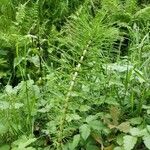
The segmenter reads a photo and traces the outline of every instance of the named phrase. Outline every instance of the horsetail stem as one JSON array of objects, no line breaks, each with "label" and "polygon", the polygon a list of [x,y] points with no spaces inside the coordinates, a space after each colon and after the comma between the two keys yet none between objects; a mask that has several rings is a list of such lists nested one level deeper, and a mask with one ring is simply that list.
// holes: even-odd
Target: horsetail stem
[{"label": "horsetail stem", "polygon": [[66,113],[68,109],[70,96],[71,96],[71,93],[75,84],[76,79],[78,75],[78,73],[81,67],[81,65],[83,62],[85,56],[90,45],[91,41],[89,41],[87,45],[86,46],[86,47],[83,51],[82,56],[81,56],[79,61],[76,67],[75,68],[76,71],[73,73],[71,83],[70,81],[70,86],[67,94],[66,95],[65,101],[64,101],[65,103],[62,114],[62,117],[60,122],[59,131],[58,140],[58,144],[57,148],[58,150],[62,149],[62,146],[63,142],[62,144],[63,134],[64,126],[66,115]]}]

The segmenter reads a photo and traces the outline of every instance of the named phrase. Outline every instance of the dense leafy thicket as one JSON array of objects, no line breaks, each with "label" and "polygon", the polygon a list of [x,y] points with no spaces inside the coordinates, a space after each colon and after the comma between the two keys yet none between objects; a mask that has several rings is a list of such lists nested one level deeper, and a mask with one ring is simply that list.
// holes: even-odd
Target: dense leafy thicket
[{"label": "dense leafy thicket", "polygon": [[16,1],[8,0],[1,0],[0,3],[0,109],[0,149],[9,150],[9,149],[16,150],[73,150],[130,150],[134,149],[138,150],[150,149],[150,72],[150,46],[149,41],[150,23],[150,7],[148,1],[128,0],[57,0],[20,0]]}]

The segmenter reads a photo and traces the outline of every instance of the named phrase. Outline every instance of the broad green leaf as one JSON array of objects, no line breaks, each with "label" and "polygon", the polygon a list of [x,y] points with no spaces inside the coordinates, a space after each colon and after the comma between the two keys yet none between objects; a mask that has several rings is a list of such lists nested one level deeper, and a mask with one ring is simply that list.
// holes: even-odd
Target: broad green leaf
[{"label": "broad green leaf", "polygon": [[80,133],[83,139],[86,140],[89,136],[91,131],[89,126],[86,124],[84,124],[79,128],[80,132]]},{"label": "broad green leaf", "polygon": [[147,125],[147,129],[149,133],[150,131],[150,125]]},{"label": "broad green leaf", "polygon": [[124,148],[122,147],[116,147],[112,150],[124,150]]},{"label": "broad green leaf", "polygon": [[110,114],[112,118],[112,121],[113,125],[118,125],[119,115],[120,117],[120,112],[119,108],[115,106],[111,106],[110,109]]},{"label": "broad green leaf", "polygon": [[134,128],[136,127],[130,129],[130,133],[132,136],[136,136],[140,137],[141,135],[141,130],[138,128]]},{"label": "broad green leaf", "polygon": [[78,145],[80,140],[80,135],[78,135],[80,134],[76,135],[73,137],[73,141],[70,145],[70,147],[69,145],[70,150],[74,150]]},{"label": "broad green leaf", "polygon": [[123,146],[123,134],[119,134],[121,135],[118,135],[116,140],[117,144],[121,146],[122,144]]},{"label": "broad green leaf", "polygon": [[0,123],[0,135],[5,134],[9,131],[7,130],[9,130],[7,125],[5,123],[5,125],[2,123]]},{"label": "broad green leaf", "polygon": [[80,120],[82,118],[77,114],[67,114],[66,119],[69,123],[70,122],[73,120]]},{"label": "broad green leaf", "polygon": [[125,150],[132,150],[137,142],[137,137],[132,136],[128,135],[127,135],[123,137],[123,145]]},{"label": "broad green leaf", "polygon": [[16,147],[16,146],[21,149],[23,149],[30,145],[31,144],[36,141],[36,138],[27,138],[26,136],[22,136],[21,138],[14,142],[13,143],[14,147]]},{"label": "broad green leaf", "polygon": [[10,106],[8,102],[4,101],[0,101],[0,110],[5,110],[9,108]]},{"label": "broad green leaf", "polygon": [[129,122],[133,125],[138,125],[142,123],[143,119],[140,117],[136,117],[129,120]]},{"label": "broad green leaf", "polygon": [[99,148],[95,145],[88,145],[86,149],[87,150],[99,150]]},{"label": "broad green leaf", "polygon": [[118,129],[123,132],[126,133],[128,133],[130,129],[130,123],[128,122],[125,122],[121,123],[118,127],[117,125],[117,129]]},{"label": "broad green leaf", "polygon": [[29,139],[23,143],[20,143],[19,148],[24,148],[28,146],[32,143],[36,141],[36,138],[33,138]]},{"label": "broad green leaf", "polygon": [[86,105],[81,105],[79,110],[83,112],[88,111],[90,108],[90,106]]},{"label": "broad green leaf", "polygon": [[149,150],[150,148],[150,135],[148,136],[143,137],[143,140],[145,145]]},{"label": "broad green leaf", "polygon": [[87,124],[88,123],[92,121],[97,119],[97,116],[93,115],[89,115],[86,119]]},{"label": "broad green leaf", "polygon": [[8,145],[2,145],[1,147],[0,145],[0,150],[10,150],[10,146]]},{"label": "broad green leaf", "polygon": [[5,90],[8,95],[14,94],[13,93],[13,89],[11,85],[6,85]]},{"label": "broad green leaf", "polygon": [[94,130],[100,131],[104,129],[105,128],[104,124],[100,121],[96,120],[94,120],[88,123],[90,127]]}]

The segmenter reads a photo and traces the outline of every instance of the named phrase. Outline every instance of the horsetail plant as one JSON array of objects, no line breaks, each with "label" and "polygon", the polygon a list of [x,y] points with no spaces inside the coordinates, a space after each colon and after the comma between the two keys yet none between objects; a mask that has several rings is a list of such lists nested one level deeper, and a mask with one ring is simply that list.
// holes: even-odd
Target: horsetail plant
[{"label": "horsetail plant", "polygon": [[63,141],[62,143],[63,135],[64,126],[66,118],[66,113],[68,109],[70,96],[71,96],[71,93],[73,89],[74,85],[76,81],[76,79],[78,75],[79,71],[81,67],[81,65],[83,62],[85,56],[90,46],[91,42],[92,41],[89,41],[86,47],[83,51],[82,56],[81,56],[79,61],[75,69],[75,71],[72,76],[72,80],[71,80],[68,92],[64,101],[64,106],[61,119],[60,121],[59,130],[58,141],[58,145],[57,149],[60,150],[58,149],[62,149]]}]

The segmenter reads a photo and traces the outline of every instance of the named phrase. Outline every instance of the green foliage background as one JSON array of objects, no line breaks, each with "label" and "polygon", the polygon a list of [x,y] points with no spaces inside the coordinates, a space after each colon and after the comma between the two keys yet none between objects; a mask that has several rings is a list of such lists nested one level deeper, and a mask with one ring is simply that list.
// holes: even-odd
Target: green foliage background
[{"label": "green foliage background", "polygon": [[1,0],[0,3],[0,149],[9,150],[44,150],[53,149],[62,150],[104,150],[113,149],[115,150],[150,149],[150,81],[150,46],[149,42],[150,22],[150,8],[149,1],[131,0],[53,0]]}]

